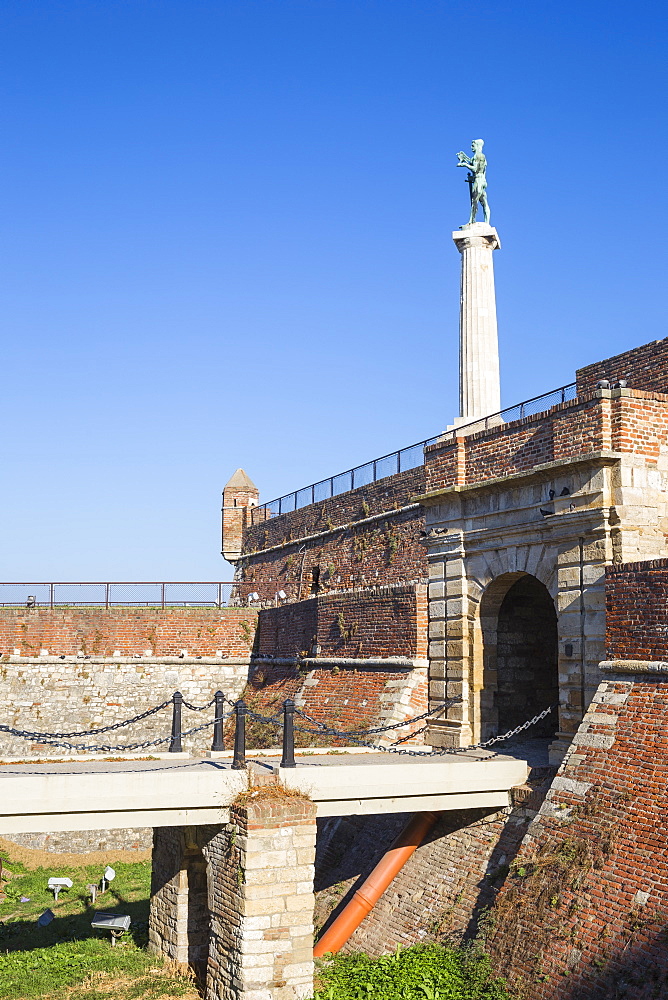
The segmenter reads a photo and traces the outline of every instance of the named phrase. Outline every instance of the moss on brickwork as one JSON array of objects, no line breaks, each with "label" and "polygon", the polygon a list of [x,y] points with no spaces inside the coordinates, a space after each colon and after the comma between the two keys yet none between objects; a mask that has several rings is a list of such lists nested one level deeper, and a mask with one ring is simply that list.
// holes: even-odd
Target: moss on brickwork
[{"label": "moss on brickwork", "polygon": [[484,930],[496,968],[534,1000],[600,1000],[622,996],[640,1000],[652,1000],[668,995],[668,844],[665,833],[668,798],[668,675],[611,675],[601,683],[561,769],[513,864]]}]

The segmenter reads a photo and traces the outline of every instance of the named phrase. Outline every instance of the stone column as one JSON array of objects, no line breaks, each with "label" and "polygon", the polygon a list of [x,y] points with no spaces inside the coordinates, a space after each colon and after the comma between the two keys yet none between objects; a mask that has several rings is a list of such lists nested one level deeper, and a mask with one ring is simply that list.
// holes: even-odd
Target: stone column
[{"label": "stone column", "polygon": [[462,698],[461,702],[447,710],[446,716],[430,722],[428,741],[432,746],[441,747],[469,746],[474,740],[471,725],[469,662],[470,646],[470,623],[468,617],[468,588],[462,532],[434,529],[428,537],[429,583],[429,706],[434,709],[441,701],[453,698]]},{"label": "stone column", "polygon": [[460,306],[460,416],[455,425],[470,422],[500,411],[500,385],[497,322],[492,255],[494,249],[501,248],[496,229],[483,222],[476,222],[452,233],[453,239],[462,256]]},{"label": "stone column", "polygon": [[219,834],[220,826],[201,826],[197,827],[164,827],[154,829],[152,868],[152,884],[148,935],[150,951],[164,955],[180,966],[194,970],[201,981],[205,978],[209,939],[209,929],[206,864],[201,846]]},{"label": "stone column", "polygon": [[316,831],[315,804],[307,799],[272,792],[268,785],[268,792],[261,791],[243,805],[232,805],[229,825],[203,848],[209,867],[209,901],[211,920],[206,998],[210,1000],[296,1000],[313,996],[313,956],[314,870]]}]

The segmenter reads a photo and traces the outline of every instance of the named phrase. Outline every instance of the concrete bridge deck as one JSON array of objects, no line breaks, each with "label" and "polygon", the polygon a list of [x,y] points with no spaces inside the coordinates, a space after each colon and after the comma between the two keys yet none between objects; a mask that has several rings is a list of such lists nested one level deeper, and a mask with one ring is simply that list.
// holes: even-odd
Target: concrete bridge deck
[{"label": "concrete bridge deck", "polygon": [[[219,824],[229,822],[229,807],[239,793],[248,787],[248,772],[231,769],[231,760],[187,758],[112,761],[92,760],[57,763],[21,763],[0,765],[0,835],[17,833]],[[257,756],[247,760],[258,775],[277,775],[285,786],[303,791],[315,802],[318,817],[345,815],[503,807],[509,805],[509,789],[526,781],[528,770],[525,760],[478,750],[465,750],[439,757],[396,756],[385,753],[350,753],[345,751],[299,754],[296,768],[281,768],[276,758]]]}]

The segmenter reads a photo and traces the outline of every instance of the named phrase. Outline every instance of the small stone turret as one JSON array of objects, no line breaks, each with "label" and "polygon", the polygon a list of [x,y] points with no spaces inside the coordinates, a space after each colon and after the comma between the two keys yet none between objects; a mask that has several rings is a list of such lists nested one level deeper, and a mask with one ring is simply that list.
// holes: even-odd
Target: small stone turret
[{"label": "small stone turret", "polygon": [[238,559],[241,553],[243,530],[250,521],[249,509],[258,505],[259,491],[243,469],[238,468],[224,488],[223,493],[222,518],[222,554],[225,559],[233,563]]}]

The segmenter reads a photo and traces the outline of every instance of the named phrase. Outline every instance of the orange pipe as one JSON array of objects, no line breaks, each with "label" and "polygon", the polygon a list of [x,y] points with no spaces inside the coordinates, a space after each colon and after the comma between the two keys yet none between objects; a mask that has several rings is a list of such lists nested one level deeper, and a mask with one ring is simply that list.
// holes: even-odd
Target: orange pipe
[{"label": "orange pipe", "polygon": [[415,814],[384,855],[350,901],[314,946],[314,957],[321,957],[327,953],[337,953],[348,940],[414,852],[437,821],[439,814],[431,812],[423,812]]}]

